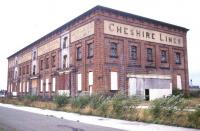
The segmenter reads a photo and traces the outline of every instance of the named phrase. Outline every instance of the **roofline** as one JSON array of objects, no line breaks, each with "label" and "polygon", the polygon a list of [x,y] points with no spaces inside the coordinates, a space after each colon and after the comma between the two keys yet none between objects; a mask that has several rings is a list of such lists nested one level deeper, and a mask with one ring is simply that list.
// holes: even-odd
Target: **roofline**
[{"label": "roofline", "polygon": [[47,34],[37,40],[25,47],[21,49],[15,53],[8,57],[7,58],[7,59],[11,59],[10,58],[27,49],[32,46],[33,46],[41,41],[47,37],[48,37],[57,32],[62,30],[62,29],[67,27],[68,26],[69,26],[83,17],[84,17],[96,11],[97,10],[103,10],[108,11],[119,14],[124,15],[128,17],[139,19],[143,19],[143,20],[151,22],[156,23],[170,27],[181,29],[187,32],[189,29],[179,26],[167,23],[152,19],[145,17],[144,17],[137,15],[125,12],[110,8],[102,6],[96,5],[98,6],[96,6],[82,14],[68,22],[59,27]]}]

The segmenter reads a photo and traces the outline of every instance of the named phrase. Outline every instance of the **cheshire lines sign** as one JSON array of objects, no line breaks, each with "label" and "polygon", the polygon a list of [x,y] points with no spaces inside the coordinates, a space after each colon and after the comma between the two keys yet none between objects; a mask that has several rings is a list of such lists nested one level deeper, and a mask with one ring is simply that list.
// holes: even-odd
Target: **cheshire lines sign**
[{"label": "cheshire lines sign", "polygon": [[129,38],[130,38],[147,41],[154,42],[162,44],[171,45],[181,47],[183,47],[183,38],[179,36],[169,34],[157,31],[141,28],[134,26],[127,25],[110,21],[106,21],[105,19],[104,24],[104,33],[106,34],[118,36]]}]

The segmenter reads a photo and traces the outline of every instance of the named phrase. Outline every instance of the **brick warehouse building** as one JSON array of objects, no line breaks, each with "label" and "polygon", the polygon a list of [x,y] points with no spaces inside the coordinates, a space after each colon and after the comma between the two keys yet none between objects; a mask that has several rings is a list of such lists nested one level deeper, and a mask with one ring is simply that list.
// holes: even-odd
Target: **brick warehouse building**
[{"label": "brick warehouse building", "polygon": [[177,88],[183,90],[186,94],[188,91],[188,71],[187,48],[187,41],[186,36],[188,29],[174,25],[143,17],[123,12],[100,6],[96,6],[88,11],[46,35],[8,57],[8,74],[7,89],[10,94],[19,96],[28,94],[39,95],[48,97],[52,96],[56,93],[60,94],[65,93],[72,96],[75,96],[81,93],[86,93],[90,94],[96,92],[114,92],[121,91],[128,95],[139,95],[143,97],[148,96],[152,99],[168,95],[172,93],[172,88]]}]

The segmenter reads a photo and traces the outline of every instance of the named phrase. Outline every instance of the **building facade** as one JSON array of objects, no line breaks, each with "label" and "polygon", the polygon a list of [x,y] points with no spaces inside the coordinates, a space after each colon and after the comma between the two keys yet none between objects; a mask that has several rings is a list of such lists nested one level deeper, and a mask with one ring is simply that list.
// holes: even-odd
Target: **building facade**
[{"label": "building facade", "polygon": [[50,97],[56,94],[65,94],[73,96],[81,94],[90,94],[98,92],[109,92],[114,93],[120,91],[128,95],[139,95],[143,97],[148,96],[150,100],[159,97],[166,96],[172,93],[172,89],[180,89],[187,93],[188,91],[188,71],[187,48],[187,41],[186,36],[188,29],[174,25],[131,14],[123,12],[100,6],[97,6],[67,23],[46,35],[19,51],[8,57],[8,74],[7,89],[10,95],[18,96],[27,94],[40,95],[46,97]]}]

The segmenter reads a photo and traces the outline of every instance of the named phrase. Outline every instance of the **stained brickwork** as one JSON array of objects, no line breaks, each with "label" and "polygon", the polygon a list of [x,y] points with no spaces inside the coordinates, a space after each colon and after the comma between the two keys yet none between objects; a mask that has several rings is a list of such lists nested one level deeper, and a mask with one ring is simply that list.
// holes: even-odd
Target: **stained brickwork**
[{"label": "stained brickwork", "polygon": [[[51,97],[56,93],[69,92],[73,96],[83,93],[106,92],[118,92],[111,90],[111,72],[117,72],[118,91],[122,91],[128,95],[129,93],[128,75],[134,74],[146,75],[144,74],[170,75],[173,89],[177,87],[177,75],[181,75],[181,83],[184,91],[188,92],[188,71],[187,48],[186,35],[187,29],[173,25],[126,13],[99,6],[97,6],[80,16],[45,36],[9,57],[8,58],[8,90],[10,93],[15,92],[19,95],[33,94],[45,97]],[[115,29],[119,32],[114,35],[108,34],[105,33],[105,21],[108,21],[122,24],[129,27],[136,27],[147,30],[152,30],[157,33],[161,32],[170,36],[174,36],[174,38],[166,38],[165,43],[175,41],[175,42],[171,45],[156,42],[152,42],[155,40],[148,41],[148,37],[150,39],[149,32],[144,40],[131,38],[126,36],[128,29],[124,28],[124,35],[119,34],[122,30],[121,26]],[[14,61],[15,57],[19,58],[26,52],[32,52],[34,48],[40,51],[36,59],[37,63],[34,75],[33,72],[32,60],[31,60],[16,64]],[[62,34],[69,33],[69,56],[64,56],[69,58],[69,67],[64,68],[61,61],[63,56],[61,54],[63,49],[62,42]],[[81,74],[81,91],[78,91],[78,81],[77,74]],[[94,85],[89,85],[89,72],[93,72],[92,80]],[[87,34],[86,24],[95,22],[89,26],[93,26]],[[89,57],[89,48],[88,44],[92,44],[92,49],[93,55]],[[173,44],[180,43],[179,38],[183,39],[182,43],[184,47],[173,45]],[[78,33],[72,35],[77,37],[71,41],[71,32],[75,31]],[[55,78],[56,92],[53,91],[53,78]],[[14,76],[16,67],[18,70],[16,79]],[[117,47],[112,47],[110,43],[115,43]],[[156,34],[152,33],[151,37],[153,40]],[[176,63],[178,58],[180,54],[180,63]],[[113,25],[110,25],[110,31],[113,31]],[[80,54],[77,54],[77,48],[80,48]],[[77,55],[81,55],[81,59],[77,59]],[[38,85],[33,88],[32,85]],[[41,48],[47,46],[49,48]],[[113,53],[117,55],[113,57]],[[160,41],[164,39],[163,37]]]}]

